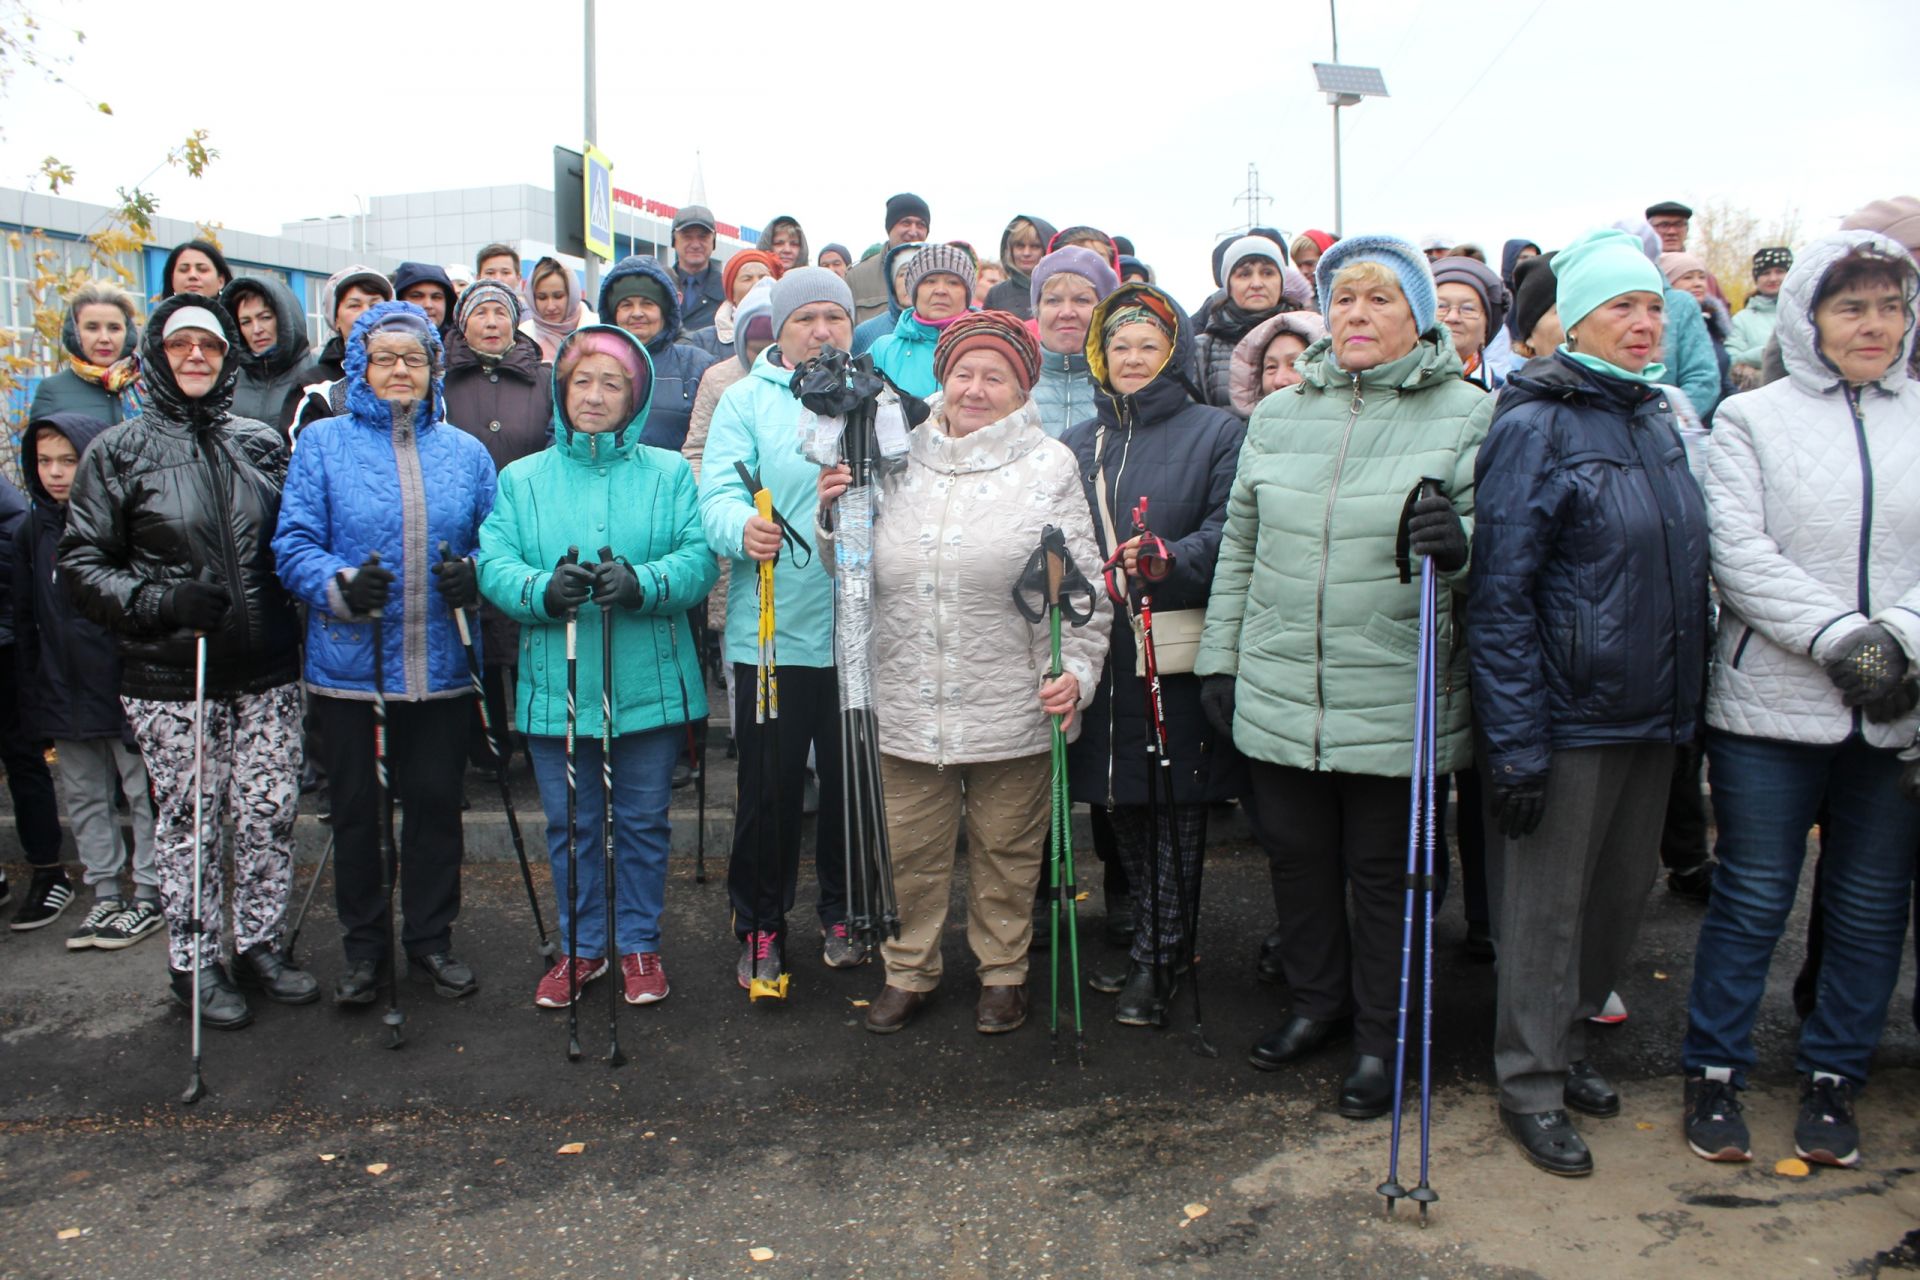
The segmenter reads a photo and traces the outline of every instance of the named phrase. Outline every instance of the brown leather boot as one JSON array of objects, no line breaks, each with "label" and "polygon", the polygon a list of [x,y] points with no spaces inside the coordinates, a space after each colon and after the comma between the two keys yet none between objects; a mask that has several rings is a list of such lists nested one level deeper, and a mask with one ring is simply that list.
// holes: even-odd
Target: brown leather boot
[{"label": "brown leather boot", "polygon": [[910,991],[887,984],[869,1007],[865,1021],[866,1030],[876,1034],[890,1034],[902,1030],[931,998],[931,993]]},{"label": "brown leather boot", "polygon": [[1026,986],[1022,985],[984,986],[976,1010],[976,1029],[983,1034],[997,1034],[1010,1032],[1023,1025],[1027,1017],[1028,1003]]}]

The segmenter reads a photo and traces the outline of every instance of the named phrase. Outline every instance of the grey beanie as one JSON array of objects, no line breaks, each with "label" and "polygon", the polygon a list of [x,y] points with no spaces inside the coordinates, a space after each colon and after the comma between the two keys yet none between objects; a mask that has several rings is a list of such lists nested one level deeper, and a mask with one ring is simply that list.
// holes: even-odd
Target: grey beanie
[{"label": "grey beanie", "polygon": [[847,283],[834,271],[818,267],[802,267],[786,272],[772,285],[771,316],[773,334],[776,342],[786,322],[793,312],[813,303],[826,302],[842,307],[851,321],[855,314],[853,296]]},{"label": "grey beanie", "polygon": [[1262,236],[1246,235],[1230,243],[1222,257],[1219,276],[1223,282],[1230,279],[1234,269],[1242,261],[1249,258],[1262,257],[1272,261],[1277,268],[1284,271],[1287,265],[1285,250],[1273,241]]}]

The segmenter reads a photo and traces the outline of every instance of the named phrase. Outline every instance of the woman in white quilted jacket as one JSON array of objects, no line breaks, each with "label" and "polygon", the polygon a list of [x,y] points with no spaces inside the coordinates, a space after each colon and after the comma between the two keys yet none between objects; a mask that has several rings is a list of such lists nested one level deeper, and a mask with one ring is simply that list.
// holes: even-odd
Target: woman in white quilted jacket
[{"label": "woman in white quilted jacket", "polygon": [[[881,1034],[902,1030],[942,981],[941,952],[960,812],[964,807],[969,862],[968,936],[981,984],[975,1027],[986,1034],[1012,1031],[1024,1023],[1031,914],[1050,814],[1051,716],[1064,715],[1075,734],[1078,714],[1092,698],[1108,645],[1112,608],[1097,590],[1091,620],[1062,630],[1063,675],[1049,679],[1049,634],[1018,612],[1013,593],[1048,524],[1063,530],[1072,560],[1090,579],[1098,576],[1097,544],[1072,453],[1047,434],[1030,396],[1040,365],[1039,347],[1024,325],[1008,312],[972,312],[946,328],[935,349],[936,392],[928,419],[912,432],[907,467],[881,480],[874,539],[874,691],[888,829],[901,930],[882,945],[886,985],[867,1010],[866,1029]],[[849,486],[845,465],[821,471],[819,498],[822,512]],[[822,558],[832,567],[832,534],[821,530]]]},{"label": "woman in white quilted jacket", "polygon": [[1789,377],[1723,403],[1709,441],[1707,483],[1713,569],[1723,603],[1708,703],[1708,749],[1720,863],[1699,941],[1683,1053],[1687,1136],[1694,1153],[1713,1161],[1746,1161],[1753,1153],[1739,1098],[1756,1059],[1752,1036],[1773,952],[1793,906],[1810,828],[1819,821],[1823,839],[1819,908],[1825,938],[1814,1009],[1801,1026],[1795,1064],[1802,1083],[1794,1149],[1812,1162],[1851,1166],[1860,1155],[1852,1095],[1864,1085],[1900,968],[1920,827],[1920,805],[1903,795],[1901,749],[1915,743],[1920,647],[1920,389],[1906,375],[1915,335],[1916,268],[1903,246],[1874,232],[1843,230],[1806,249],[1783,285],[1777,329]]}]

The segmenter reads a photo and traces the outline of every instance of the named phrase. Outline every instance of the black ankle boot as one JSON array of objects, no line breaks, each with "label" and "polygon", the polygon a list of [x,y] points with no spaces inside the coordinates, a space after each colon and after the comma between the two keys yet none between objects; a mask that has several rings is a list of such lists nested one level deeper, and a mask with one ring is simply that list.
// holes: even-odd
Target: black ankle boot
[{"label": "black ankle boot", "polygon": [[1132,962],[1127,979],[1116,1000],[1114,1018],[1121,1025],[1164,1027],[1166,1023],[1166,1008],[1177,992],[1179,979],[1170,969],[1161,969],[1158,982],[1154,966]]},{"label": "black ankle boot", "polygon": [[[249,1025],[252,1020],[251,1012],[242,994],[232,985],[224,969],[218,963],[205,966],[200,975],[200,1019],[203,1026],[218,1029],[238,1029]],[[192,972],[169,969],[170,994],[176,1003],[189,1011],[193,1009],[194,977]]]},{"label": "black ankle boot", "polygon": [[245,985],[261,990],[268,998],[280,1003],[296,1005],[310,1003],[320,998],[319,983],[309,974],[291,966],[273,944],[262,943],[248,950],[239,957],[236,966],[236,977]]}]

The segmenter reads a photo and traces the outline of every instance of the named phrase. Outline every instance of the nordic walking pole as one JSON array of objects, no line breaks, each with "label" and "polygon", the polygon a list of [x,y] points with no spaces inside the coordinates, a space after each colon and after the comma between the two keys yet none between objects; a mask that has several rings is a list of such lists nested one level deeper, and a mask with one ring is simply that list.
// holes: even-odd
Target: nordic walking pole
[{"label": "nordic walking pole", "polygon": [[[539,939],[538,951],[543,960],[552,958],[556,948],[546,932],[508,779],[506,759],[502,745],[504,733],[496,734],[487,704],[481,660],[473,642],[470,620],[464,608],[453,608],[452,613],[466,656],[476,704],[487,746],[493,757],[503,808]],[[442,540],[437,548],[442,562],[454,559],[449,542]]]},{"label": "nordic walking pole", "polygon": [[[602,828],[607,949],[610,960],[619,954],[615,944],[616,914],[615,826],[613,792],[613,704],[612,690],[614,669],[613,618],[610,606],[602,605],[600,618],[602,647],[601,709],[602,713]],[[609,1067],[618,1068],[627,1062],[619,1042],[617,1013],[625,974],[619,972],[608,986]],[[603,546],[597,555],[601,564],[611,564],[615,558],[611,546]]]},{"label": "nordic walking pole", "polygon": [[[762,737],[763,788],[771,797],[778,794],[778,759],[777,738],[778,700],[775,599],[775,567],[777,556],[757,563],[758,619],[758,661],[756,673],[756,720]],[[780,898],[778,868],[769,869],[768,842],[776,838],[770,822],[763,819],[758,823],[761,858],[755,882],[761,891],[756,911],[765,911],[770,901],[776,905]],[[787,999],[790,975],[784,971],[774,979],[761,978],[756,971],[749,984],[750,1002]],[[764,520],[774,520],[771,491],[763,486],[754,489],[752,496],[756,512]],[[775,931],[781,942],[781,963],[784,970],[784,928]],[[769,893],[766,886],[771,879],[776,887]],[[767,918],[780,915],[776,909]],[[756,926],[766,923],[764,919],[756,921]]]},{"label": "nordic walking pole", "polygon": [[[1437,786],[1436,772],[1437,716],[1437,575],[1430,557],[1422,558],[1421,655],[1426,677],[1423,694],[1425,703],[1424,736],[1419,745],[1423,753],[1424,795],[1422,801],[1423,849],[1422,889],[1424,914],[1422,1024],[1420,1181],[1409,1197],[1419,1204],[1422,1228],[1428,1223],[1430,1206],[1438,1200],[1429,1182],[1431,1143],[1431,1065]],[[1422,481],[1422,492],[1440,494],[1440,481],[1429,476]]]},{"label": "nordic walking pole", "polygon": [[[389,1049],[398,1049],[404,1042],[401,1028],[405,1022],[398,996],[399,949],[394,908],[394,896],[398,856],[393,834],[391,792],[386,753],[387,717],[384,683],[384,629],[383,610],[371,610],[374,677],[374,755],[377,813],[384,871],[388,942],[388,1008],[382,1019],[390,1031]],[[378,552],[369,553],[368,564],[379,565]]]},{"label": "nordic walking pole", "polygon": [[[564,750],[566,785],[568,938],[568,1061],[578,1061],[582,1055],[578,1034],[578,995],[577,944],[578,918],[576,830],[577,822],[576,734],[577,726],[577,609],[568,609],[565,620],[566,693]],[[562,563],[578,563],[578,547],[570,545]]]},{"label": "nordic walking pole", "polygon": [[204,930],[202,907],[204,863],[203,828],[204,729],[206,686],[207,639],[204,631],[195,631],[194,765],[193,769],[194,807],[191,876],[192,906],[187,928],[193,950],[191,1049],[191,1081],[180,1099],[183,1104],[192,1105],[206,1095],[202,1074],[201,962],[200,945]]},{"label": "nordic walking pole", "polygon": [[328,840],[287,934],[282,945],[282,951],[286,964],[295,965],[294,948],[306,915],[334,853],[334,838],[330,831]]},{"label": "nordic walking pole", "polygon": [[[1086,1047],[1082,1014],[1077,929],[1077,887],[1071,839],[1071,815],[1067,776],[1066,716],[1056,715],[1051,728],[1053,773],[1053,865],[1054,897],[1052,929],[1054,980],[1053,1033],[1057,1049],[1059,944],[1060,918],[1065,915],[1069,960],[1069,978],[1073,1002],[1076,1062],[1084,1068]],[[1046,559],[1050,652],[1049,679],[1058,679],[1063,672],[1061,649],[1062,591],[1066,568],[1064,539],[1056,536],[1055,545],[1048,547]]]}]

